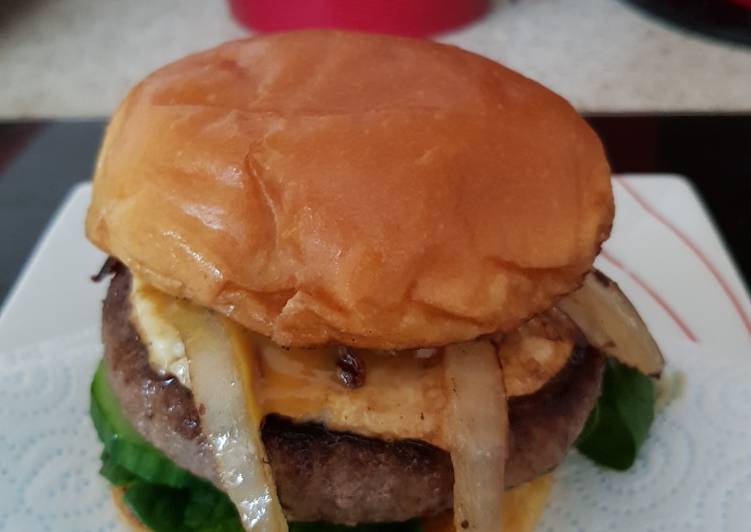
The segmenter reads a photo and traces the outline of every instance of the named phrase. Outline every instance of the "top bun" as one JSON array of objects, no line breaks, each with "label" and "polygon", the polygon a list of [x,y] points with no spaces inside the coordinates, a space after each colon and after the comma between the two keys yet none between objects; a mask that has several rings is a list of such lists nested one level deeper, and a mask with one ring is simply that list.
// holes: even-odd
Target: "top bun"
[{"label": "top bun", "polygon": [[217,310],[282,345],[312,346],[330,343],[384,349],[442,345],[512,328],[578,286],[608,234],[614,212],[609,170],[599,139],[566,101],[534,82],[494,62],[454,47],[422,40],[333,31],[303,31],[239,40],[182,59],[156,71],[133,88],[112,117],[98,160],[86,226],[89,239],[157,288]]}]

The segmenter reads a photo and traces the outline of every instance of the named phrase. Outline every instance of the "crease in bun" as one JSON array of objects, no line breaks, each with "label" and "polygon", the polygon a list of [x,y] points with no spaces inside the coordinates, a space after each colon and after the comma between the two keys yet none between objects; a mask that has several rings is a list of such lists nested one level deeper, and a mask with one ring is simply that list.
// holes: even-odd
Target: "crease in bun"
[{"label": "crease in bun", "polygon": [[383,349],[442,345],[513,327],[579,285],[608,234],[614,211],[609,170],[599,139],[566,101],[538,84],[487,59],[450,46],[420,40],[332,31],[307,31],[257,37],[229,43],[182,59],[155,72],[133,88],[111,119],[98,160],[86,226],[89,239],[157,288],[215,309],[283,345],[305,346],[332,343]]}]

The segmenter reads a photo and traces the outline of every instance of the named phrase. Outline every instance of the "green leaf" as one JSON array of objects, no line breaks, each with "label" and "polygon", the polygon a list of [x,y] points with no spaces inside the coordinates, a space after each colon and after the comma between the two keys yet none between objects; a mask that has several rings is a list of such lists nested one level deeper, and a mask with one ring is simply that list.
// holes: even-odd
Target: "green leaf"
[{"label": "green leaf", "polygon": [[228,498],[208,483],[200,483],[191,488],[180,489],[138,481],[127,488],[124,497],[125,502],[134,514],[144,525],[157,532],[185,531],[190,532],[242,532],[242,527],[236,510]]},{"label": "green leaf", "polygon": [[216,489],[213,485],[199,481],[190,491],[190,499],[184,515],[184,524],[192,530],[199,530],[207,532],[229,532],[242,529],[236,508],[227,495]]},{"label": "green leaf", "polygon": [[107,451],[104,451],[101,456],[102,464],[99,473],[111,483],[116,486],[125,486],[138,478],[133,473],[118,464]]},{"label": "green leaf", "polygon": [[166,532],[182,530],[189,530],[184,525],[183,519],[185,507],[189,500],[189,490],[171,488],[140,481],[136,481],[127,488],[123,497],[126,504],[139,521],[156,532]]},{"label": "green leaf", "polygon": [[578,450],[598,464],[618,470],[626,470],[632,466],[654,420],[654,405],[655,401],[654,384],[651,378],[610,358],[606,363],[601,396],[589,417],[576,444]]},{"label": "green leaf", "polygon": [[191,473],[181,468],[154,447],[145,442],[140,443],[121,438],[115,438],[107,448],[112,457],[122,467],[130,471],[143,480],[178,488],[187,487],[193,483],[195,478]]}]

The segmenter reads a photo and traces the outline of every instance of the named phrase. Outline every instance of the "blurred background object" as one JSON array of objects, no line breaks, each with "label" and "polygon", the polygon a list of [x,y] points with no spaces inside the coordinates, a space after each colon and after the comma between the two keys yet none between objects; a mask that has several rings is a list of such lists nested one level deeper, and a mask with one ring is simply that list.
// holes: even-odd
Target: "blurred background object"
[{"label": "blurred background object", "polygon": [[[461,28],[433,35],[438,40],[457,45],[500,61],[562,94],[582,112],[718,112],[751,111],[751,48],[709,39],[676,29],[623,0],[490,0],[486,14]],[[183,55],[252,33],[231,16],[228,0],[131,0],[25,0],[0,3],[0,118],[87,118],[107,116],[134,83],[154,69]],[[437,10],[442,0],[431,1]],[[384,6],[397,0],[382,0]],[[264,0],[286,4],[285,0]],[[688,6],[693,0],[679,0]],[[361,0],[346,0],[353,5]]]},{"label": "blurred background object", "polygon": [[719,39],[751,45],[751,0],[627,0],[645,11],[680,27]]},{"label": "blurred background object", "polygon": [[252,29],[267,32],[314,28],[344,28],[361,31],[416,36],[425,36],[462,26],[480,17],[488,9],[488,0],[277,0],[229,0],[233,15],[242,23]]}]

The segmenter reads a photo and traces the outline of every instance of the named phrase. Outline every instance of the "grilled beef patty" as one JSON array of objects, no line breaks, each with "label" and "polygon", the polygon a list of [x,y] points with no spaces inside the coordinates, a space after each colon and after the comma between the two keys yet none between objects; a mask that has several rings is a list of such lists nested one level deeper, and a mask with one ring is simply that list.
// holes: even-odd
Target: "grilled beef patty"
[{"label": "grilled beef patty", "polygon": [[[323,425],[296,422],[270,414],[263,422],[262,436],[270,461],[282,506],[290,519],[301,521],[324,521],[351,524],[362,522],[403,521],[414,517],[432,515],[452,506],[453,470],[448,452],[426,443],[410,440],[387,441],[327,430]],[[209,446],[203,433],[192,393],[173,377],[159,375],[149,364],[147,351],[130,320],[130,272],[120,266],[111,282],[103,307],[103,338],[108,377],[124,413],[143,436],[182,467],[219,485]],[[603,358],[590,348],[575,352],[562,371],[535,394],[513,398],[509,401],[510,443],[505,482],[509,487],[523,483],[557,466],[578,435],[600,392]]]}]

